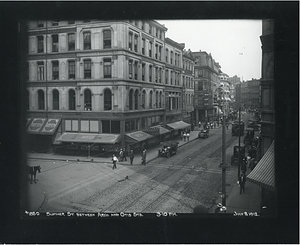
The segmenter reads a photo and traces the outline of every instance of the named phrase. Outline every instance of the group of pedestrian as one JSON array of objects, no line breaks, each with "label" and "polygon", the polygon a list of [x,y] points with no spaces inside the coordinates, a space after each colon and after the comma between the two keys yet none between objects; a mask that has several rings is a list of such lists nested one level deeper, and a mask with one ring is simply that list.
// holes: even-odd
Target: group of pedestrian
[{"label": "group of pedestrian", "polygon": [[[129,157],[130,161],[130,165],[133,165],[134,155],[134,153],[132,149],[128,146],[126,152],[125,148],[121,148],[119,154],[119,158],[115,155],[117,154],[113,154],[111,161],[112,161],[113,165],[112,169],[116,169],[117,167],[117,162],[121,161],[119,162],[127,161],[127,157]],[[146,163],[146,149],[143,145],[142,153],[141,155],[142,159],[140,160],[142,160],[141,164],[145,165]]]},{"label": "group of pedestrian", "polygon": [[252,171],[255,167],[257,165],[257,161],[255,159],[257,154],[257,150],[255,146],[253,144],[248,152],[248,153],[247,157],[243,158],[241,166],[241,170],[242,172],[240,178],[239,176],[240,194],[245,193],[246,173],[248,168],[252,169],[250,170]]},{"label": "group of pedestrian", "polygon": [[183,130],[185,131],[181,131],[180,136],[182,142],[182,140],[185,141],[189,141],[190,135],[190,130]]}]

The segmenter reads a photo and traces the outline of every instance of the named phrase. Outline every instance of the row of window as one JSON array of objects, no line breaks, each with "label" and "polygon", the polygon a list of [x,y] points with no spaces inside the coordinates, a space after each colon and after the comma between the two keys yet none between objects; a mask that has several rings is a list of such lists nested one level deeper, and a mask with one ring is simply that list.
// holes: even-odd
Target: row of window
[{"label": "row of window", "polygon": [[[163,108],[163,96],[162,91],[158,92],[157,90],[155,93],[151,90],[149,94],[147,95],[144,89],[141,95],[141,99],[139,99],[140,95],[139,90],[135,90],[131,89],[129,93],[129,110],[138,110],[139,108],[146,109],[146,96],[148,96],[148,108],[152,109],[157,108]],[[85,89],[83,94],[84,106],[84,111],[92,111],[92,93],[90,89]],[[104,111],[108,111],[112,110],[112,92],[108,89],[104,89],[104,97],[103,101],[104,105]],[[76,110],[76,99],[75,90],[70,89],[68,93],[68,110]],[[59,100],[60,101],[59,95],[59,91],[56,89],[52,89],[52,110],[60,110]],[[38,96],[38,110],[45,110],[45,94],[43,90],[38,90],[37,94]],[[29,110],[29,93],[27,90],[27,100],[26,109]]]},{"label": "row of window", "polygon": [[[46,27],[46,21],[37,21],[37,26],[38,28],[42,28]],[[51,23],[51,26],[59,26],[60,21],[58,20],[52,20],[51,22],[47,21],[49,22],[47,23]],[[69,24],[75,24],[75,20],[70,20],[66,22]],[[85,23],[90,22],[90,20],[84,20],[86,21],[82,21]]]},{"label": "row of window", "polygon": [[[169,56],[169,51],[167,48],[165,52],[166,56],[166,63],[173,64],[173,57],[174,59],[174,65],[180,67],[180,54],[176,52],[175,53],[171,50]],[[130,32],[129,35],[129,41],[128,46],[130,51],[138,52],[138,36]],[[107,49],[111,48],[111,30],[103,30],[103,49]],[[91,32],[83,32],[83,50],[91,50]],[[75,51],[75,33],[69,33],[67,37],[67,43],[68,51]],[[52,43],[51,48],[52,46],[52,52],[59,52],[59,35],[54,33],[51,37]],[[45,43],[44,36],[37,36],[37,43],[38,41],[37,49],[37,53],[45,53]],[[162,59],[162,45],[155,43],[155,53],[154,55],[155,59],[160,60]],[[149,57],[152,57],[153,43],[149,40],[148,49],[148,53]],[[145,55],[146,41],[143,37],[142,42],[142,54]]]},{"label": "row of window", "polygon": [[[152,35],[153,34],[154,36],[154,33],[156,37],[162,40],[163,40],[163,31],[156,27],[154,27],[149,24],[148,25],[148,33]],[[145,21],[130,20],[129,22],[135,26],[140,28],[144,31],[146,31],[146,28]]]},{"label": "row of window", "polygon": [[[149,82],[152,82],[153,71],[155,72],[154,76],[154,81],[157,83],[162,83],[162,76],[163,70],[161,67],[157,67],[153,68],[151,64],[148,69],[149,69]],[[103,78],[112,78],[112,62],[110,58],[103,58]],[[137,61],[129,60],[129,69],[128,71],[129,75],[129,79],[133,79],[138,80],[138,73],[139,67]],[[83,72],[84,70],[83,77],[85,79],[92,79],[92,62],[89,58],[83,61]],[[45,80],[45,65],[43,61],[37,61],[37,80],[41,81]],[[75,60],[69,60],[67,68],[68,70],[68,79],[76,79],[76,69]],[[59,80],[59,61],[55,60],[51,62],[52,80]],[[180,85],[180,73],[170,70],[170,81],[170,85]],[[189,77],[186,77],[186,81],[183,75],[183,84],[188,88],[193,88],[193,79]],[[141,78],[144,82],[146,78],[146,65],[147,64],[143,63],[141,72],[143,73]],[[169,85],[169,70],[166,68],[165,77],[165,83]],[[27,75],[27,79],[29,79],[29,73]],[[27,72],[29,72],[29,67],[28,66]],[[174,78],[174,84],[172,83]]]},{"label": "row of window", "polygon": [[[156,37],[162,40],[163,40],[163,31],[156,27],[152,26],[148,23],[148,33],[152,35],[153,34],[154,36],[154,33]],[[146,31],[146,28],[145,21],[131,20],[129,22],[143,30]],[[42,28],[46,27],[46,22],[44,21],[37,21],[37,26],[38,28]],[[58,20],[54,20],[51,22],[51,26],[59,26],[60,21]],[[71,25],[71,24],[75,24],[75,20],[69,20],[67,23]],[[88,23],[91,21],[89,20],[84,20],[83,23]],[[49,21],[48,23],[50,23]]]},{"label": "row of window", "polygon": [[[103,30],[103,49],[107,49],[111,48],[111,30]],[[70,51],[74,51],[76,46],[76,41],[75,43],[76,38],[75,33],[69,33],[67,36],[67,50]],[[91,32],[83,32],[83,47],[82,45],[83,50],[90,50],[91,48]],[[45,37],[43,36],[37,36],[37,53],[44,53],[45,51]],[[59,35],[54,33],[51,37],[52,48],[51,52],[59,52]]]},{"label": "row of window", "polygon": [[[69,132],[76,132],[105,133],[120,134],[121,130],[120,129],[120,121],[114,120],[101,120],[101,131],[100,126],[99,120],[91,119],[80,119],[82,120],[74,119],[64,119],[64,131]],[[127,132],[145,129],[149,127],[154,126],[158,124],[163,121],[163,116],[156,116],[152,117],[146,117],[131,119],[125,121],[125,132]]]},{"label": "row of window", "polygon": [[[111,78],[112,76],[112,63],[111,58],[103,58],[103,77],[106,78]],[[83,61],[83,72],[84,70],[83,77],[85,79],[91,79],[92,77],[92,61],[89,59],[87,59]],[[59,80],[59,72],[60,68],[59,61],[55,60],[51,62],[51,79],[54,80]],[[68,79],[75,79],[76,77],[76,67],[75,60],[69,60],[68,63],[67,67]],[[43,61],[38,61],[37,64],[37,81],[41,81],[45,80],[45,65]],[[29,66],[27,69],[28,74],[27,75],[27,79],[29,79]]]},{"label": "row of window", "polygon": [[[108,111],[112,109],[112,94],[110,90],[106,89],[104,92],[104,101],[103,99],[104,107],[104,111]],[[90,90],[86,89],[84,92],[84,110],[87,111],[91,111],[92,109],[92,94]],[[76,110],[76,99],[75,90],[71,89],[70,89],[68,93],[68,110]],[[57,89],[53,89],[52,92],[52,110],[59,110],[60,108],[59,102],[60,100],[59,96],[59,92]],[[38,96],[38,110],[45,110],[45,94],[43,90],[38,90],[37,94]],[[29,93],[27,90],[27,100],[26,109],[29,110]]]}]

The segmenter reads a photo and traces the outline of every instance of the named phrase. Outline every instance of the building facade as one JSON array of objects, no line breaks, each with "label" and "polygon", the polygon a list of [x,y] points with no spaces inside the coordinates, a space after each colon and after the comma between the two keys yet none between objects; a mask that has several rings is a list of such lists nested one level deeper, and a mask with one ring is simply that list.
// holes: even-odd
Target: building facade
[{"label": "building facade", "polygon": [[183,110],[182,114],[183,118],[182,120],[188,123],[194,123],[195,120],[194,113],[194,63],[195,59],[192,54],[193,53],[189,50],[183,50],[183,72],[182,76],[183,88]]},{"label": "building facade", "polygon": [[196,122],[202,121],[203,122],[211,120],[215,117],[215,109],[213,105],[214,99],[214,90],[219,86],[220,82],[219,76],[221,67],[218,63],[214,61],[211,55],[204,51],[197,52],[192,52],[192,54],[195,58],[194,72],[195,76],[194,104],[195,112],[195,118]]},{"label": "building facade", "polygon": [[[40,147],[49,149],[52,143],[94,143],[92,150],[101,151],[104,146],[108,148],[116,143],[120,147],[131,143],[132,137],[138,142],[152,137],[143,131],[158,125],[164,125],[182,120],[182,102],[183,88],[182,80],[184,44],[179,44],[165,37],[167,28],[153,20],[109,21],[88,20],[84,21],[28,21],[27,97],[26,102],[28,122],[28,132],[32,142],[46,142],[43,147],[38,143]],[[130,134],[138,132],[135,136]],[[189,89],[186,93],[191,94]]]}]

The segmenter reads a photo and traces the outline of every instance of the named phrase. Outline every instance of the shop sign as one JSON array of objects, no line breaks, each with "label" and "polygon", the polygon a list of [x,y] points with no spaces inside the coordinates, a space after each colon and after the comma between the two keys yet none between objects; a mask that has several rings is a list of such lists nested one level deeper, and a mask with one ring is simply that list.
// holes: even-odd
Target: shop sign
[{"label": "shop sign", "polygon": [[48,120],[41,132],[46,132],[53,133],[53,132],[56,128],[60,120],[61,119],[48,119]]},{"label": "shop sign", "polygon": [[31,123],[28,129],[28,131],[37,132],[40,130],[44,123],[46,119],[44,118],[35,118]]}]

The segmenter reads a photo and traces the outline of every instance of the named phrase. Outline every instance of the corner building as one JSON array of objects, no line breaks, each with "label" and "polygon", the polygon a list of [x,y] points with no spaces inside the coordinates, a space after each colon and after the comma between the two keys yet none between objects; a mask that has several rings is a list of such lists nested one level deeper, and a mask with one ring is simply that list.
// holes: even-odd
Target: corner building
[{"label": "corner building", "polygon": [[29,145],[36,151],[49,151],[54,145],[58,144],[57,148],[72,151],[90,150],[96,153],[106,151],[113,151],[126,145],[138,145],[152,143],[161,140],[158,136],[163,132],[173,133],[173,128],[159,130],[155,126],[160,125],[168,128],[167,124],[179,121],[180,128],[188,127],[188,124],[181,123],[182,69],[182,45],[165,40],[166,27],[153,20],[113,21],[85,20],[87,21],[28,21],[27,98],[26,103],[27,111],[27,130],[29,134]]}]

